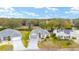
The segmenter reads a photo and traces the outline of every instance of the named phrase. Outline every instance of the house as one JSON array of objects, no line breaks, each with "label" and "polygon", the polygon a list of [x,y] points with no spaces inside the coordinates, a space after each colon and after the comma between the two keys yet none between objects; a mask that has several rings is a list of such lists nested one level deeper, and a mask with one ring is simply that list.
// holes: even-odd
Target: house
[{"label": "house", "polygon": [[29,36],[29,38],[33,38],[35,35],[36,39],[40,39],[44,38],[44,39],[48,36],[50,36],[50,33],[46,30],[40,28],[32,30]]},{"label": "house", "polygon": [[79,30],[54,30],[53,33],[57,35],[55,36],[58,37],[60,39],[71,39],[69,40],[73,39],[73,41],[79,44]]},{"label": "house", "polygon": [[53,33],[57,35],[55,36],[58,37],[60,39],[72,39],[72,35],[73,31],[71,30],[54,30]]},{"label": "house", "polygon": [[[17,30],[11,29],[5,29],[1,31],[0,32],[0,38],[2,41],[6,41],[7,37],[10,37],[12,42],[14,40],[16,40],[12,38],[16,37],[20,37],[21,38],[22,37],[21,33]],[[16,39],[19,40],[21,39]]]},{"label": "house", "polygon": [[29,37],[28,49],[39,49],[38,45],[38,41],[39,42],[45,39],[45,37],[46,39],[48,35],[49,37],[50,33],[48,31],[40,28],[36,29],[33,29],[30,34]]},{"label": "house", "polygon": [[54,30],[53,33],[57,35],[55,36],[58,37],[60,39],[76,39],[79,43],[79,30]]},{"label": "house", "polygon": [[0,32],[0,37],[1,43],[7,42],[8,39],[10,39],[10,41],[13,46],[13,50],[20,50],[25,49],[25,48],[22,42],[22,36],[20,32],[20,31],[12,29],[5,29],[1,31]]}]

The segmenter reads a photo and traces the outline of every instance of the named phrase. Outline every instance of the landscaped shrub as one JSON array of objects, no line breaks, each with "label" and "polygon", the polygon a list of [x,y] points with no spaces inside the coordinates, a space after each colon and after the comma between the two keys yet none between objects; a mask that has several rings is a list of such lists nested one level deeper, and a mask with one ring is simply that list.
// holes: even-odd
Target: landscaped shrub
[{"label": "landscaped shrub", "polygon": [[8,36],[7,39],[9,42],[11,40],[10,36]]},{"label": "landscaped shrub", "polygon": [[68,42],[67,45],[71,45],[71,42]]},{"label": "landscaped shrub", "polygon": [[48,34],[46,37],[47,38],[49,38]]},{"label": "landscaped shrub", "polygon": [[0,31],[5,29],[7,28],[0,28]]},{"label": "landscaped shrub", "polygon": [[53,33],[49,33],[51,34],[51,37],[55,37],[57,35]]}]

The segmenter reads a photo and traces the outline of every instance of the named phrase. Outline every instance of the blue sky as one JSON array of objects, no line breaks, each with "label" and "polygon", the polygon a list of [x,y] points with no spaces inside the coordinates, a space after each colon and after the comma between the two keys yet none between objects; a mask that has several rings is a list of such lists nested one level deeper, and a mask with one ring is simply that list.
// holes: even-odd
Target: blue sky
[{"label": "blue sky", "polygon": [[10,7],[6,8],[2,7],[0,9],[0,17],[11,18],[46,18],[44,19],[49,18],[68,18],[72,19],[75,18],[79,18],[79,8],[77,7]]}]

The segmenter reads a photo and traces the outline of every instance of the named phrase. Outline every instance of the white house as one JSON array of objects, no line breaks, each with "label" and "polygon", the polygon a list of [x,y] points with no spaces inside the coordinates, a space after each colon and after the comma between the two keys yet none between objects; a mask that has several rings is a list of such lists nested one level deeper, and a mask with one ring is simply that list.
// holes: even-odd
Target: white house
[{"label": "white house", "polygon": [[38,42],[42,40],[42,38],[47,38],[45,37],[50,36],[50,33],[46,30],[39,28],[40,29],[36,29],[32,30],[29,36],[29,37],[28,49],[39,49],[38,44]]},{"label": "white house", "polygon": [[57,35],[55,36],[61,39],[74,39],[72,38],[79,40],[79,30],[54,30],[53,33]]},{"label": "white house", "polygon": [[25,49],[25,48],[22,42],[22,36],[20,32],[20,31],[12,29],[5,29],[1,31],[0,32],[0,38],[2,42],[2,43],[6,41],[7,39],[5,38],[10,37],[11,40],[9,41],[11,42],[13,46],[13,50],[20,50]]}]

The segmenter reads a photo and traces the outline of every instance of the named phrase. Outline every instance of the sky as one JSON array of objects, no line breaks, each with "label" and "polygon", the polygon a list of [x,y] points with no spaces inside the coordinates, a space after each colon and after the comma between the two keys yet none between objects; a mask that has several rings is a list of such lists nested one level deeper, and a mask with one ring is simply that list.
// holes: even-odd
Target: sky
[{"label": "sky", "polygon": [[0,0],[0,7],[13,7],[11,6],[16,7],[22,7],[20,6],[25,7],[29,7],[27,6],[32,7],[61,7],[59,6],[70,7],[75,6],[79,7],[79,0]]},{"label": "sky", "polygon": [[72,19],[75,18],[79,18],[79,0],[0,0],[0,17],[3,18],[1,17],[8,18],[40,18],[38,19],[43,18],[45,19],[50,18],[68,18]]},{"label": "sky", "polygon": [[71,18],[69,19],[79,18],[79,8],[77,7],[9,7],[3,8],[5,7],[0,7],[0,17],[3,18],[34,18],[39,19],[44,18],[42,19],[53,18]]}]

